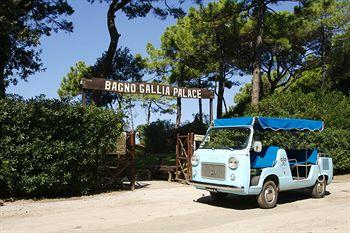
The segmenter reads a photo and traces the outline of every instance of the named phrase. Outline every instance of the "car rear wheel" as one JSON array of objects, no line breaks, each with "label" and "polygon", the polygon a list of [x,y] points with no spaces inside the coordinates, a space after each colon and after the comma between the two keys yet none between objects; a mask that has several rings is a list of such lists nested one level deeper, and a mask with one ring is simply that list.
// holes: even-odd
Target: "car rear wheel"
[{"label": "car rear wheel", "polygon": [[318,179],[313,187],[311,194],[313,198],[323,198],[325,196],[326,188],[326,181],[325,177],[321,177],[321,181],[320,179]]},{"label": "car rear wheel", "polygon": [[259,195],[257,199],[258,203],[260,208],[265,209],[269,209],[275,207],[277,202],[278,196],[278,189],[276,185],[273,181],[267,181],[263,186],[262,190]]},{"label": "car rear wheel", "polygon": [[227,193],[217,192],[210,192],[211,197],[215,200],[218,201],[225,199],[227,195]]}]

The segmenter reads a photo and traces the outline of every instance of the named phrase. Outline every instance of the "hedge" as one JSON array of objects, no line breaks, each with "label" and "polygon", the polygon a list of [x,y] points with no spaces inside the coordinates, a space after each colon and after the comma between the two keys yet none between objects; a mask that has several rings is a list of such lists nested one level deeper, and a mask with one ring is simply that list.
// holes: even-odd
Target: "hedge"
[{"label": "hedge", "polygon": [[325,129],[323,132],[305,133],[272,133],[267,135],[264,139],[266,144],[280,145],[286,148],[312,148],[317,147],[321,152],[325,153],[333,158],[334,167],[336,173],[346,173],[350,172],[350,98],[339,92],[318,92],[304,93],[300,91],[287,91],[285,92],[277,93],[263,100],[259,104],[259,110],[249,109],[246,113],[246,115],[281,117],[302,118],[321,120],[325,121]]},{"label": "hedge", "polygon": [[25,101],[18,98],[9,98],[0,100],[0,197],[54,197],[87,194],[97,192],[100,188],[100,168],[104,161],[106,151],[114,149],[116,139],[122,130],[122,116],[116,115],[113,111],[92,106],[84,108],[79,104],[72,104],[65,101],[44,99],[42,96]]}]

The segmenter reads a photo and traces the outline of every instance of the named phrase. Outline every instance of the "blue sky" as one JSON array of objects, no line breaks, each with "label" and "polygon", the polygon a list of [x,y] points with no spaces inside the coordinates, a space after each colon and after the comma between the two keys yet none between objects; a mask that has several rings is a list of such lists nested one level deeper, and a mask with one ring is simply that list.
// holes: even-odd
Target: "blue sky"
[{"label": "blue sky", "polygon": [[[94,64],[97,58],[108,48],[109,40],[109,36],[106,24],[106,16],[108,5],[99,3],[91,4],[84,0],[69,0],[69,2],[75,10],[74,15],[68,18],[74,23],[74,29],[73,33],[64,33],[60,32],[49,37],[43,37],[41,40],[42,60],[46,71],[34,74],[30,77],[27,82],[21,81],[15,86],[11,85],[7,90],[7,93],[14,93],[22,96],[28,98],[44,94],[49,98],[58,98],[57,91],[60,85],[62,77],[68,73],[70,67],[74,65],[77,61],[84,61],[88,64]],[[150,15],[145,18],[140,18],[129,20],[122,14],[118,14],[116,18],[117,27],[121,35],[119,46],[125,46],[130,48],[131,52],[146,55],[145,49],[148,41],[158,47],[160,43],[160,38],[166,27],[177,22],[171,17],[165,20],[159,20]],[[198,111],[198,100],[183,99],[183,111],[182,122],[189,120],[193,120],[193,115]],[[134,123],[136,125],[145,123],[145,111],[138,106],[135,108]],[[233,99],[240,87],[235,87],[225,90],[225,98],[229,107],[234,104]],[[158,118],[165,119],[175,120],[175,115],[160,114],[154,114],[151,118],[152,122]],[[285,4],[273,7],[277,10],[291,10],[294,6],[290,4]],[[249,76],[243,77],[235,76],[234,79],[243,83],[251,81]],[[204,101],[203,108],[206,115],[209,111],[208,101]]]}]

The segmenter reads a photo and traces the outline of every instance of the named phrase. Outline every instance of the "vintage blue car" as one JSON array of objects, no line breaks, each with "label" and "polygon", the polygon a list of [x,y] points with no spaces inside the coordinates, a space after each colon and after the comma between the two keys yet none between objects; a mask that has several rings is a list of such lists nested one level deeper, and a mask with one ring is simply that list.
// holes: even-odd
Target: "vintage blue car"
[{"label": "vintage blue car", "polygon": [[289,119],[262,117],[242,117],[235,118],[218,119],[214,120],[199,148],[194,153],[191,159],[192,169],[192,177],[190,184],[197,188],[209,191],[213,199],[224,199],[228,193],[242,195],[256,195],[258,204],[262,208],[273,208],[276,204],[280,191],[304,188],[310,188],[311,195],[316,198],[324,197],[326,190],[326,185],[331,183],[333,178],[333,164],[331,158],[323,156],[316,148],[310,149],[288,149],[277,146],[263,146],[258,137],[266,131],[274,132],[279,131],[323,131],[324,123],[320,121],[301,119]]}]

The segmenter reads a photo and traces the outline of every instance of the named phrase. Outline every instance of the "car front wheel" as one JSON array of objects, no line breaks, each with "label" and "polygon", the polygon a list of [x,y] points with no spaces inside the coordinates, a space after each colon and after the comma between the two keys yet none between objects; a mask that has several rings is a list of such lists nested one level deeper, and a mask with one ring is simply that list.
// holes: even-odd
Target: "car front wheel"
[{"label": "car front wheel", "polygon": [[258,203],[260,208],[265,209],[269,209],[275,207],[277,202],[278,196],[278,189],[276,185],[273,181],[267,181],[263,186],[262,190],[259,195],[257,199]]},{"label": "car front wheel", "polygon": [[321,180],[318,179],[313,187],[312,192],[311,194],[313,198],[323,198],[325,196],[326,188],[326,180],[323,176],[323,179]]}]

